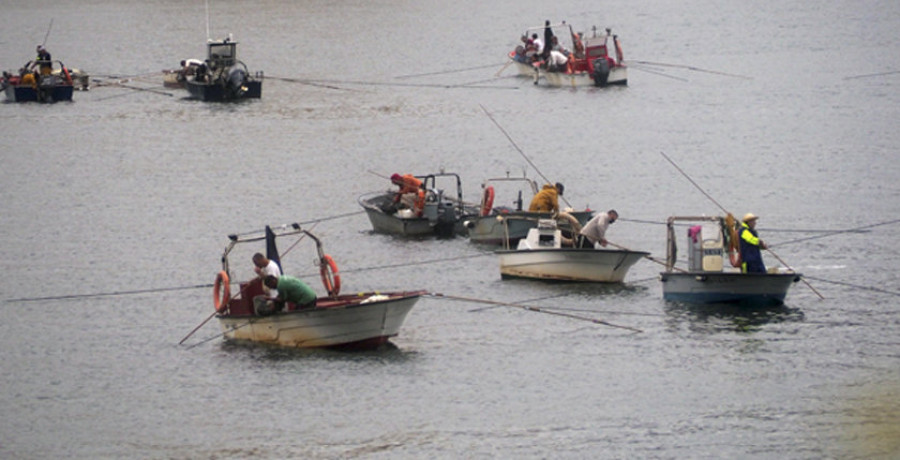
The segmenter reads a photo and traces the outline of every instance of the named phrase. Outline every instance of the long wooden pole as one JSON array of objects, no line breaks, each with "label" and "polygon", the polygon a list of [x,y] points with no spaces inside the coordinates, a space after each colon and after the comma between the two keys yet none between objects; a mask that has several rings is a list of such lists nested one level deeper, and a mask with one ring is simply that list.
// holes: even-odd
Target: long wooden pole
[{"label": "long wooden pole", "polygon": [[514,303],[502,302],[489,300],[441,294],[442,293],[432,293],[431,296],[456,300],[473,302],[499,306],[503,306],[517,308],[525,310],[575,319],[608,326],[616,328],[626,329],[636,332],[643,332],[642,330],[632,327],[613,324],[602,320],[562,312],[546,310],[539,307],[535,307]]},{"label": "long wooden pole", "polygon": [[[666,263],[648,255],[643,256],[643,257],[655,263],[665,266],[667,266]],[[607,244],[608,244],[619,249],[627,251],[636,252],[631,249],[611,242],[607,240]],[[678,267],[671,267],[677,271],[683,272],[687,273],[687,271]]]},{"label": "long wooden pole", "polygon": [[[544,180],[547,183],[552,183],[525,154],[523,150],[518,146],[512,138],[506,131],[494,118],[483,105],[479,104],[483,111],[494,124],[505,136],[518,152]],[[560,196],[566,204],[567,206],[572,207],[565,197]]]},{"label": "long wooden pole", "polygon": [[191,331],[185,337],[179,341],[178,345],[182,345],[184,342],[209,321],[219,312],[214,309],[213,313]]},{"label": "long wooden pole", "polygon": [[[704,190],[689,176],[670,158],[663,152],[660,152],[664,158],[668,161],[685,177],[699,190],[709,199],[721,209],[725,214],[731,214],[709,194]],[[789,269],[793,270],[790,266],[773,251],[768,248],[766,248],[775,258]],[[808,281],[801,277],[801,280],[821,299],[825,298],[814,288],[811,285]]]}]

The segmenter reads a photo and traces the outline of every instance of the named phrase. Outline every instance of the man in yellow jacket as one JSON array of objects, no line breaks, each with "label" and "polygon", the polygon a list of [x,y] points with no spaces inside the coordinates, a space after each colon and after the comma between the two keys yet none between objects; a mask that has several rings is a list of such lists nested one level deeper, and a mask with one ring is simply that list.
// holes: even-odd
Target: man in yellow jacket
[{"label": "man in yellow jacket", "polygon": [[559,208],[558,197],[563,195],[564,189],[563,184],[557,182],[555,185],[545,184],[540,192],[535,195],[532,200],[529,207],[529,212],[558,212]]}]

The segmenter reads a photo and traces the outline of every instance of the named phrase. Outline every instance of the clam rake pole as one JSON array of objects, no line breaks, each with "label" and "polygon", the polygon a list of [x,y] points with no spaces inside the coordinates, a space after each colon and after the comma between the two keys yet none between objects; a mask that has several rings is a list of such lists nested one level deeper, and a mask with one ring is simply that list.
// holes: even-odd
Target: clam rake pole
[{"label": "clam rake pole", "polygon": [[[522,157],[527,161],[532,168],[543,178],[546,183],[552,183],[525,154],[521,148],[520,148],[506,131],[494,118],[483,105],[479,104],[483,111],[494,124],[505,136]],[[564,196],[560,196],[568,207],[573,207]]]},{"label": "clam rake pole", "polygon": [[[660,265],[667,266],[667,264],[653,257],[646,255],[644,258]],[[627,251],[633,251],[629,248],[613,243],[607,240],[608,244],[619,249]],[[687,271],[678,267],[671,267],[677,271],[687,273]]]},{"label": "clam rake pole", "polygon": [[[818,291],[802,276],[801,279],[820,299],[825,300],[824,296]],[[790,265],[788,264],[780,257],[773,251],[767,247],[766,249],[780,262],[784,265],[789,269],[793,271]]]}]

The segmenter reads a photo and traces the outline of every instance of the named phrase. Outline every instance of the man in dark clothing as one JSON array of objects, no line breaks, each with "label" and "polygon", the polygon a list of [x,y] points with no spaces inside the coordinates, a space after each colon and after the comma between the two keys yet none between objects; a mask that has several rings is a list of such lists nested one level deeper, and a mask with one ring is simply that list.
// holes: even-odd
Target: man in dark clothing
[{"label": "man in dark clothing", "polygon": [[740,232],[740,250],[742,262],[742,273],[766,273],[766,268],[762,259],[760,249],[767,249],[767,245],[759,238],[755,228],[758,217],[750,212],[743,217]]}]

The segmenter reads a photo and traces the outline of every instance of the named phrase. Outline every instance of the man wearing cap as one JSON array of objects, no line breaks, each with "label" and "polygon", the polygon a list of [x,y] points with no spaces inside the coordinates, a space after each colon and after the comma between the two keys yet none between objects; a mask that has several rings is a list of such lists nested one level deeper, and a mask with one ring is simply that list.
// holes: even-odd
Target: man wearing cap
[{"label": "man wearing cap", "polygon": [[563,184],[557,182],[555,185],[547,184],[542,187],[542,190],[535,195],[532,200],[529,207],[529,212],[558,212],[559,210],[558,197],[563,195],[564,189]]},{"label": "man wearing cap", "polygon": [[742,262],[742,273],[765,273],[766,269],[762,259],[760,249],[767,249],[767,245],[758,237],[758,233],[755,229],[758,217],[751,213],[747,213],[742,219],[740,235],[740,250]]}]

